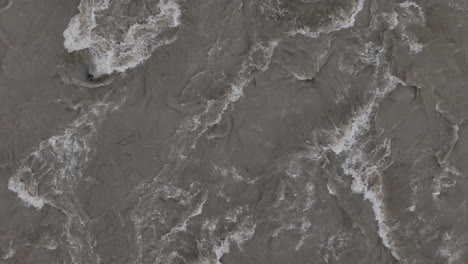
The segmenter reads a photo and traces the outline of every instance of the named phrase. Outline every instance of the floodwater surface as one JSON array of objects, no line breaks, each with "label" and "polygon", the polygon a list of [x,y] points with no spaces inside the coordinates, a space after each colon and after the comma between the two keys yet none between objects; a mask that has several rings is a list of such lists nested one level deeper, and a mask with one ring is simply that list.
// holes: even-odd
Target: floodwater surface
[{"label": "floodwater surface", "polygon": [[468,263],[468,122],[468,2],[461,0],[192,0],[48,0],[42,1],[0,0],[0,263],[17,264],[309,264],[464,264]]}]

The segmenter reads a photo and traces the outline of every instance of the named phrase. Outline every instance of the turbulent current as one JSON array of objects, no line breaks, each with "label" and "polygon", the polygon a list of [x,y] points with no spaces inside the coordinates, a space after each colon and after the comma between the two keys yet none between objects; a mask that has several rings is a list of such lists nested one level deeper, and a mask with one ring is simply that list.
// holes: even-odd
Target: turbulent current
[{"label": "turbulent current", "polygon": [[463,264],[468,263],[467,201],[468,114],[467,67],[468,2],[461,0],[254,0],[115,0],[47,1],[0,0],[0,176],[0,263],[37,264],[222,264],[319,264],[323,263],[364,264]]}]

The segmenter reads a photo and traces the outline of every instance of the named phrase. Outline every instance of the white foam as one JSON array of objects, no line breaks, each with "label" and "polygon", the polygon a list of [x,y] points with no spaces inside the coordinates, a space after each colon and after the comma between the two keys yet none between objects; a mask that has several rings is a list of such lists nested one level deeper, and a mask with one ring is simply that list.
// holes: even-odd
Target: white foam
[{"label": "white foam", "polygon": [[353,27],[355,24],[357,16],[363,9],[365,0],[357,0],[357,1],[353,9],[347,18],[334,19],[332,23],[328,26],[319,28],[314,30],[307,26],[290,32],[289,34],[294,36],[295,35],[301,35],[312,38],[318,38],[322,34],[328,34]]},{"label": "white foam", "polygon": [[385,76],[385,84],[383,88],[377,89],[374,91],[369,103],[359,110],[356,115],[351,118],[351,121],[346,124],[342,127],[337,128],[334,132],[330,133],[334,141],[332,145],[324,148],[328,150],[332,150],[337,155],[350,151],[356,146],[359,137],[367,133],[370,127],[371,118],[373,118],[373,114],[380,103],[380,102],[385,96],[396,88],[397,84],[404,84],[400,79],[386,73]]},{"label": "white foam", "polygon": [[[385,82],[382,88],[374,90],[371,99],[368,104],[359,111],[344,127],[338,128],[333,132],[329,133],[334,139],[333,144],[324,147],[324,150],[331,150],[337,155],[344,156],[344,161],[342,167],[344,173],[351,176],[353,180],[351,190],[355,193],[363,195],[364,199],[370,201],[378,227],[378,234],[381,238],[383,243],[390,251],[396,259],[401,259],[395,249],[390,236],[391,228],[387,223],[387,217],[385,211],[385,205],[383,199],[383,185],[380,181],[381,173],[388,165],[386,161],[391,152],[389,140],[385,140],[383,144],[371,153],[368,154],[364,148],[366,144],[358,139],[369,131],[371,123],[374,117],[375,110],[385,96],[396,88],[397,84],[404,82],[392,75],[386,70],[384,77]],[[385,151],[380,157],[375,155],[381,150]],[[373,185],[369,185],[372,181]]]},{"label": "white foam", "polygon": [[255,183],[256,179],[252,180],[247,179],[242,175],[238,171],[235,167],[225,168],[215,165],[214,164],[213,169],[214,171],[220,174],[224,177],[230,177],[234,180],[238,182],[243,182],[248,184],[252,184]]},{"label": "white foam", "polygon": [[79,13],[73,17],[71,19],[68,26],[63,34],[64,38],[64,46],[68,52],[72,52],[82,50],[91,47],[92,43],[92,32],[96,25],[96,21],[94,11],[93,2],[88,0],[82,0],[78,7]]},{"label": "white foam", "polygon": [[315,192],[315,185],[311,182],[309,182],[305,187],[305,192],[306,196],[304,206],[303,211],[306,211],[310,209],[314,205],[315,201],[315,196],[314,198]]},{"label": "white foam", "polygon": [[[385,141],[381,147],[384,151],[384,153],[377,162],[373,159],[377,157],[368,157],[361,148],[357,148],[348,154],[342,167],[345,174],[352,176],[353,180],[351,188],[354,193],[362,194],[364,198],[370,202],[378,225],[378,233],[381,238],[383,243],[391,252],[394,257],[398,259],[401,259],[393,247],[394,246],[390,237],[391,228],[387,223],[387,219],[383,197],[383,185],[380,178],[381,176],[381,172],[389,164],[386,164],[386,158],[390,155],[391,151],[389,141]],[[370,186],[370,182],[374,182],[373,178],[377,178],[377,182]]]},{"label": "white foam", "polygon": [[163,238],[174,233],[174,231],[180,232],[181,231],[186,231],[187,229],[187,223],[194,217],[201,215],[204,206],[207,201],[208,196],[206,192],[203,196],[202,200],[192,213],[182,222],[175,227],[166,235]]},{"label": "white foam", "polygon": [[287,169],[285,170],[286,174],[294,179],[301,175],[303,171],[303,167],[302,166],[300,157],[296,157],[296,158],[291,160],[288,165]]},{"label": "white foam", "polygon": [[292,223],[287,223],[289,224],[285,226],[281,226],[274,231],[272,235],[272,237],[277,237],[281,232],[285,230],[287,231],[296,229],[296,226]]},{"label": "white foam", "polygon": [[90,47],[92,44],[91,35],[87,34],[80,33],[81,27],[80,17],[77,15],[71,19],[67,28],[63,34],[65,39],[64,44],[65,49],[69,52],[79,51]]},{"label": "white foam", "polygon": [[87,49],[91,52],[94,68],[90,69],[95,76],[100,76],[117,72],[124,72],[129,69],[134,68],[149,58],[156,48],[172,43],[177,38],[173,37],[167,38],[160,36],[165,32],[178,27],[181,23],[181,11],[179,5],[173,0],[160,0],[158,5],[160,12],[156,15],[149,16],[144,23],[138,23],[131,25],[123,36],[121,40],[114,40],[110,36],[100,35],[96,32],[96,28],[103,28],[102,32],[106,32],[106,30],[111,30],[110,26],[100,25],[96,23],[95,12],[101,12],[109,7],[109,1],[105,0],[97,3],[92,1],[82,0],[79,7],[80,12],[71,19],[67,28],[63,34],[65,39],[64,46],[68,52],[72,52]]},{"label": "white foam", "polygon": [[[384,75],[384,82],[383,86],[378,88],[372,92],[371,96],[368,102],[365,106],[358,110],[351,120],[341,127],[337,127],[334,132],[329,133],[334,140],[333,144],[324,148],[332,151],[338,155],[342,154],[351,150],[356,146],[359,138],[369,131],[370,125],[375,111],[379,105],[381,100],[389,93],[395,89],[398,84],[404,84],[404,82],[398,78],[390,74],[386,71]],[[369,43],[365,45],[365,50],[359,53],[364,62],[373,65],[378,65],[380,62],[380,58],[376,56],[374,51],[378,51],[377,54],[382,54],[382,50],[376,48],[371,44]]]},{"label": "white foam", "polygon": [[[100,259],[94,249],[95,240],[87,229],[88,218],[75,201],[73,193],[82,178],[82,173],[94,148],[90,145],[95,142],[95,135],[106,114],[110,111],[117,109],[121,102],[117,103],[106,103],[109,92],[103,101],[95,103],[87,108],[80,109],[81,113],[74,121],[67,125],[60,134],[43,140],[35,150],[26,157],[20,161],[20,165],[14,174],[9,179],[8,188],[13,192],[29,207],[33,207],[39,210],[46,204],[58,208],[65,216],[63,243],[74,263],[97,263]],[[46,248],[52,249],[54,245],[49,243]],[[39,185],[41,189],[39,194]]]},{"label": "white foam", "polygon": [[[257,43],[252,45],[248,57],[243,63],[229,90],[226,94],[215,100],[206,101],[206,108],[198,114],[188,118],[180,123],[176,131],[174,146],[174,152],[170,156],[169,166],[161,173],[149,184],[143,183],[139,185],[135,189],[134,197],[146,205],[152,199],[156,199],[161,196],[154,191],[160,185],[157,177],[160,181],[162,177],[172,177],[174,173],[179,173],[179,169],[185,166],[186,157],[195,147],[198,139],[212,126],[217,124],[221,121],[223,113],[234,103],[242,97],[244,88],[253,80],[258,73],[267,70],[271,62],[274,50],[279,42],[274,41],[264,44]],[[155,213],[151,212],[148,213],[146,208],[139,206],[132,210],[132,219],[135,223],[135,229],[138,252],[136,253],[137,257],[137,262],[141,262],[147,253],[150,257],[159,258],[160,255],[163,259],[167,254],[160,254],[157,252],[146,252],[145,248],[151,247],[160,240],[152,240],[152,234],[144,237],[142,233],[151,221],[157,221]],[[226,235],[224,239],[220,241],[210,232],[209,236],[213,243],[213,252],[218,262],[224,254],[229,252],[231,244],[234,243],[242,250],[241,246],[244,242],[252,237],[255,231],[255,225],[249,216],[241,221],[239,221],[236,227]],[[223,176],[229,176],[236,180],[242,180],[248,183],[252,182],[245,178],[233,167],[228,169],[217,166],[214,166],[214,171],[219,173]],[[184,223],[177,228],[173,231],[184,230]],[[239,219],[239,215],[229,215],[229,217]],[[223,192],[218,192],[218,196],[224,196]],[[149,194],[142,197],[142,191]],[[181,200],[180,204],[185,204]]]},{"label": "white foam", "polygon": [[220,261],[222,257],[230,252],[231,243],[235,243],[241,252],[243,250],[242,245],[247,241],[251,239],[255,233],[256,225],[252,220],[251,217],[246,217],[237,227],[236,231],[228,233],[225,238],[220,244],[214,245],[213,250],[215,254],[216,258],[217,264],[222,264]]},{"label": "white foam", "polygon": [[276,191],[277,197],[277,201],[275,203],[275,207],[276,207],[280,206],[281,202],[285,200],[285,185],[284,181],[281,181],[280,184],[279,189],[280,190]]},{"label": "white foam", "polygon": [[[60,209],[67,218],[65,237],[68,243],[67,247],[72,258],[81,258],[85,256],[92,258],[97,257],[94,255],[92,238],[86,228],[85,219],[86,215],[81,213],[78,205],[73,202],[73,192],[76,186],[82,178],[81,173],[85,166],[92,148],[90,145],[99,126],[103,122],[103,117],[108,111],[115,110],[118,104],[99,102],[86,109],[81,109],[82,113],[59,134],[43,140],[35,150],[22,160],[16,171],[10,178],[8,184],[9,190],[15,193],[22,202],[28,207],[33,207],[38,210],[42,209],[46,203]],[[39,186],[42,186],[39,194]],[[77,218],[80,222],[76,223]],[[74,237],[79,235],[83,237]]]},{"label": "white foam", "polygon": [[326,186],[327,186],[327,189],[330,195],[335,196],[336,196],[336,191],[334,190],[335,188],[329,181]]},{"label": "white foam", "polygon": [[[153,259],[153,263],[171,263],[169,260],[174,257],[170,255],[173,250],[168,248],[173,242],[180,238],[179,233],[190,230],[189,225],[191,219],[202,214],[203,210],[208,198],[208,193],[198,190],[198,184],[191,184],[190,189],[186,190],[174,185],[170,182],[163,184],[152,182],[147,182],[137,186],[134,190],[139,189],[137,198],[140,204],[132,210],[130,217],[134,223],[136,244],[136,258],[135,263],[141,263],[146,259]],[[178,201],[177,209],[182,209],[182,215],[177,216],[177,221],[169,223],[165,222],[166,217],[164,216],[167,212],[159,206],[153,206],[161,199],[166,200],[166,199]],[[160,225],[169,225],[170,230],[161,234],[158,232],[148,232],[149,229],[153,230],[153,225]],[[154,205],[149,207],[146,205]]]},{"label": "white foam", "polygon": [[391,13],[384,13],[383,16],[388,24],[389,24],[389,28],[390,30],[394,29],[399,25],[398,14],[398,13],[394,11]]},{"label": "white foam", "polygon": [[213,250],[215,254],[216,258],[216,263],[218,264],[222,264],[220,261],[222,257],[230,251],[230,244],[228,240],[224,240],[220,245],[217,245],[213,247]]},{"label": "white foam", "polygon": [[233,233],[229,236],[230,240],[231,240],[236,243],[237,247],[242,251],[243,251],[243,249],[242,245],[247,241],[251,239],[255,233],[256,225],[257,224],[250,225],[249,223],[249,226],[243,226],[237,231]]},{"label": "white foam", "polygon": [[[18,198],[20,198],[24,203],[27,207],[33,207],[37,209],[42,209],[42,208],[46,202],[47,201],[43,198],[39,196],[35,195],[31,195],[28,191],[25,184],[19,180],[18,176],[14,176],[9,179],[8,185],[8,189],[13,192],[17,194]],[[21,169],[29,169],[27,168],[21,167],[23,168]]]},{"label": "white foam", "polygon": [[[181,126],[176,132],[183,135],[178,136],[186,138],[191,137],[191,143],[189,147],[192,150],[196,148],[197,140],[211,127],[219,123],[222,119],[224,113],[229,107],[243,96],[243,90],[249,83],[255,75],[257,71],[247,71],[247,69],[252,70],[252,65],[248,64],[248,60],[244,61],[243,65],[235,81],[231,85],[229,92],[217,100],[210,100],[206,101],[205,110],[201,113],[194,116],[189,120],[182,122]],[[187,147],[180,146],[177,150],[182,158],[183,151],[190,151],[185,148]],[[195,133],[192,137],[191,133]]]},{"label": "white foam", "polygon": [[[230,92],[228,96],[230,102],[235,102],[240,99],[243,95],[243,91],[247,84],[252,80],[255,75],[251,73],[254,68],[257,71],[266,71],[270,65],[273,54],[275,49],[279,43],[278,41],[271,41],[265,46],[258,44],[253,45],[249,53],[248,58],[243,64],[236,82],[234,82],[231,86]],[[259,62],[254,59],[255,53],[261,53],[262,60]]]},{"label": "white foam", "polygon": [[110,0],[96,0],[94,1],[95,7],[93,8],[97,11],[102,11],[108,9],[110,5]]},{"label": "white foam", "polygon": [[[447,147],[443,152],[439,151],[436,155],[437,161],[442,170],[433,180],[433,190],[432,194],[434,199],[438,199],[441,193],[444,189],[448,189],[457,186],[457,179],[455,178],[462,176],[462,172],[457,168],[450,162],[449,158],[459,138],[459,131],[460,129],[459,124],[451,124],[451,138],[448,143]],[[455,118],[445,111],[441,109],[439,101],[435,107],[438,112],[451,123]]]},{"label": "white foam", "polygon": [[4,254],[2,254],[0,259],[3,260],[11,259],[14,255],[15,255],[16,251],[13,247],[13,241],[10,241],[10,243],[7,249],[2,252]]},{"label": "white foam", "polygon": [[248,57],[243,63],[235,79],[230,86],[229,92],[225,94],[216,100],[210,100],[206,101],[206,106],[204,111],[183,122],[177,130],[179,143],[183,137],[191,142],[186,146],[181,145],[176,148],[177,153],[181,160],[185,157],[185,153],[196,148],[197,140],[211,127],[217,125],[221,121],[225,111],[243,96],[243,91],[259,72],[265,71],[269,68],[276,46],[279,44],[278,41],[271,41],[266,44],[256,43],[251,46]]},{"label": "white foam", "polygon": [[294,233],[297,233],[300,237],[294,248],[295,251],[298,251],[303,246],[306,239],[310,238],[313,232],[312,232],[308,229],[313,228],[313,226],[308,217],[303,217],[300,219],[291,219],[290,216],[287,216],[287,219],[282,219],[287,223],[279,227],[272,233],[271,237],[275,238],[279,236],[282,232],[288,231],[294,231]]},{"label": "white foam", "polygon": [[235,180],[247,183],[248,184],[254,184],[256,181],[256,179],[251,180],[247,179],[239,173],[235,167],[233,167],[232,170],[232,176]]},{"label": "white foam", "polygon": [[207,193],[205,193],[203,197],[202,201],[194,212],[190,215],[189,219],[190,219],[196,216],[201,215],[204,206],[207,201],[208,195],[207,197]]},{"label": "white foam", "polygon": [[437,252],[437,255],[442,257],[446,260],[448,264],[457,263],[461,263],[459,262],[458,262],[462,256],[464,252],[464,246],[462,246],[466,244],[466,239],[458,237],[455,235],[449,232],[448,232],[444,234],[442,242]]},{"label": "white foam", "polygon": [[[222,116],[229,106],[237,101],[243,97],[243,91],[246,87],[253,79],[259,71],[262,72],[266,71],[269,67],[274,53],[275,48],[278,46],[279,42],[275,40],[264,45],[257,43],[252,46],[249,52],[248,58],[244,61],[236,79],[230,86],[230,92],[226,95],[226,99],[218,103],[222,104],[217,108],[218,113],[208,122],[207,126],[212,126],[217,124],[222,120]],[[263,53],[259,55],[261,55],[262,61],[259,62],[254,59],[254,55],[259,52]]]},{"label": "white foam", "polygon": [[434,178],[433,183],[433,190],[432,194],[434,200],[438,199],[440,195],[443,190],[455,187],[457,184],[456,178],[452,177],[455,176],[460,176],[460,174],[459,170],[452,165],[447,162],[445,162],[441,164],[442,168],[442,171]]},{"label": "white foam", "polygon": [[351,239],[348,237],[350,236],[345,233],[339,233],[337,234],[329,237],[327,241],[326,246],[327,251],[324,257],[325,262],[328,263],[333,263],[338,262],[340,258],[344,255],[343,248],[344,248],[348,245],[347,241]]},{"label": "white foam", "polygon": [[456,11],[460,11],[464,12],[468,11],[468,3],[466,2],[462,2],[458,0],[449,0],[449,6]]},{"label": "white foam", "polygon": [[401,36],[402,38],[409,47],[410,49],[410,53],[413,54],[421,53],[423,50],[424,46],[418,42],[415,36],[406,33],[402,33]]},{"label": "white foam", "polygon": [[300,228],[299,233],[301,236],[301,237],[298,243],[296,244],[295,251],[297,251],[301,248],[305,241],[310,235],[307,234],[308,230],[311,226],[312,225],[308,219],[303,218],[302,221]]},{"label": "white foam", "polygon": [[[405,13],[408,15],[409,22],[415,23],[420,25],[423,26],[426,24],[426,20],[424,12],[421,6],[414,2],[408,1],[399,4],[399,6],[403,8]],[[411,9],[411,8],[415,8],[419,12],[415,13],[411,10]]]},{"label": "white foam", "polygon": [[[426,25],[426,19],[422,7],[413,2],[407,1],[399,4],[398,6],[404,10],[399,17],[402,23],[400,23],[402,32],[401,35],[403,41],[409,46],[411,54],[415,54],[419,53],[423,51],[424,46],[420,43],[415,35],[405,31],[408,23],[415,24],[419,25],[423,27]],[[415,8],[417,12],[413,12]]]},{"label": "white foam", "polygon": [[370,117],[375,105],[373,102],[372,102],[359,112],[359,114],[352,118],[350,123],[346,125],[344,129],[342,128],[344,132],[342,137],[338,138],[338,139],[330,148],[334,153],[339,154],[346,152],[353,148],[357,142],[357,138],[363,134],[368,131],[370,122]]},{"label": "white foam", "polygon": [[315,74],[313,73],[298,73],[290,71],[290,72],[297,80],[301,81],[312,80],[315,76]]}]

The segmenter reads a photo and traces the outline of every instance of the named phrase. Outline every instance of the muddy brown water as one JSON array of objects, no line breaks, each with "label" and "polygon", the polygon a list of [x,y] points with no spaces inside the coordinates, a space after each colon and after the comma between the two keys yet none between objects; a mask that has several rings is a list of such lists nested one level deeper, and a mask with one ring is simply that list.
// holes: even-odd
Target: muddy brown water
[{"label": "muddy brown water", "polygon": [[0,0],[0,263],[36,264],[69,263],[77,264],[172,263],[214,264],[296,264],[347,263],[468,264],[467,201],[468,113],[467,64],[468,2],[461,0],[436,1],[327,0],[261,0],[257,1],[225,0],[114,0],[48,1]]}]

